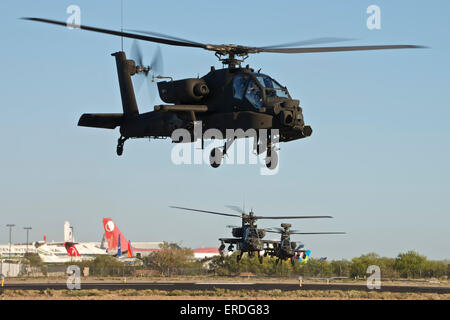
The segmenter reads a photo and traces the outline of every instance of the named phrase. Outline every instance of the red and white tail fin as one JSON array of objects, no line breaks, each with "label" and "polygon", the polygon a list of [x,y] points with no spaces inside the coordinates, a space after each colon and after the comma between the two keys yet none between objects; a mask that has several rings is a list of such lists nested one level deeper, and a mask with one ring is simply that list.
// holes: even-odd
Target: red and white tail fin
[{"label": "red and white tail fin", "polygon": [[74,257],[79,257],[81,256],[75,246],[73,242],[65,242],[64,245],[66,249],[69,256]]},{"label": "red and white tail fin", "polygon": [[123,249],[128,247],[128,241],[115,224],[111,218],[103,218],[103,225],[108,246],[108,248],[107,246],[108,251],[114,251],[118,249],[119,233],[120,235],[121,247],[123,251]]}]

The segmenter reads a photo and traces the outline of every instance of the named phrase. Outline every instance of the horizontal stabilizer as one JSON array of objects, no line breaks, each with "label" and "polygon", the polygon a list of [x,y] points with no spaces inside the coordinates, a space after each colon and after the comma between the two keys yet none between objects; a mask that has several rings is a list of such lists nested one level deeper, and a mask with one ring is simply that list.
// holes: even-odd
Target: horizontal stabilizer
[{"label": "horizontal stabilizer", "polygon": [[123,114],[121,113],[100,113],[96,114],[84,114],[79,118],[78,126],[93,127],[97,128],[114,129],[122,124]]}]

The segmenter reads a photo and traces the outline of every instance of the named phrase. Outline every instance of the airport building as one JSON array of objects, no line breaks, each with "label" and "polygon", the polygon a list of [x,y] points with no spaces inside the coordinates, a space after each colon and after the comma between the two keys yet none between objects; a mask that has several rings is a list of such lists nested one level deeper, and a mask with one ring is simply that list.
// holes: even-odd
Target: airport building
[{"label": "airport building", "polygon": [[[38,254],[42,261],[49,264],[72,262],[93,259],[98,256],[107,255],[116,257],[119,259],[131,258],[132,259],[144,257],[153,252],[159,251],[160,247],[163,242],[132,242],[127,239],[111,218],[103,218],[103,222],[104,234],[101,242],[77,242],[74,237],[73,230],[69,222],[65,222],[64,227],[64,241],[60,242],[51,241],[47,242],[44,235],[44,240],[25,244],[10,244],[0,245],[0,257],[2,262],[17,261],[24,257],[27,253],[34,253]],[[199,248],[193,250],[195,259],[202,260],[211,258],[220,254],[217,248]]]}]

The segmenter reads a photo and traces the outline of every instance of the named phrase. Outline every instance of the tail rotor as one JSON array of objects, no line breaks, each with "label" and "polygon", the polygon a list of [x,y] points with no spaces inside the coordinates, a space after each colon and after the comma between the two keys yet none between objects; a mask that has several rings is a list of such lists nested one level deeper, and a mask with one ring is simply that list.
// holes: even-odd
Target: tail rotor
[{"label": "tail rotor", "polygon": [[150,103],[153,103],[157,89],[155,84],[155,80],[160,78],[163,72],[163,60],[161,50],[159,46],[157,48],[154,54],[150,64],[146,65],[144,61],[144,57],[141,49],[137,40],[136,39],[133,43],[131,50],[131,57],[136,63],[136,71],[134,81],[137,93],[142,87],[143,81],[147,82]]}]

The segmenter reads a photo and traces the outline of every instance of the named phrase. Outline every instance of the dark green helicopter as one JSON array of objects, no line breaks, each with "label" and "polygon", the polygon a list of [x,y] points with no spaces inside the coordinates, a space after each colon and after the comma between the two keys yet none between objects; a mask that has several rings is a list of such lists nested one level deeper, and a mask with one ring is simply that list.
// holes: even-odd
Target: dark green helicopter
[{"label": "dark green helicopter", "polygon": [[[160,97],[167,104],[154,106],[154,111],[139,113],[131,77],[138,74],[149,75],[154,66],[143,66],[139,57],[137,66],[136,61],[127,59],[125,52],[121,51],[111,54],[115,57],[122,100],[123,113],[95,113],[83,114],[78,122],[78,126],[112,129],[120,127],[120,136],[117,147],[117,154],[122,156],[124,143],[128,138],[169,138],[176,129],[186,129],[192,133],[195,122],[202,121],[202,148],[203,146],[203,133],[209,129],[218,129],[225,138],[227,129],[244,131],[244,134],[237,134],[232,137],[227,137],[223,147],[211,149],[210,162],[213,167],[218,167],[227,151],[235,139],[249,137],[247,131],[251,129],[256,131],[254,150],[257,155],[266,152],[266,166],[272,170],[277,166],[278,158],[274,145],[275,141],[286,142],[304,138],[312,134],[312,128],[305,124],[299,100],[293,99],[286,88],[269,76],[255,71],[248,66],[241,67],[242,62],[251,54],[262,53],[283,53],[287,54],[392,49],[421,48],[421,46],[405,45],[342,46],[334,47],[304,47],[290,48],[294,46],[303,46],[347,40],[338,38],[321,38],[273,46],[255,47],[230,44],[205,44],[152,32],[142,31],[123,32],[40,18],[23,18],[23,19],[70,27],[117,36],[175,46],[199,48],[214,52],[219,60],[226,68],[216,70],[213,66],[209,73],[200,78],[191,78],[174,81],[158,81],[158,89]],[[179,139],[172,142],[194,142],[198,138],[191,134],[189,140]],[[278,130],[277,136],[272,136],[271,128]],[[160,75],[152,75],[155,79],[167,78]]]},{"label": "dark green helicopter", "polygon": [[279,227],[273,228],[269,228],[265,229],[266,232],[275,233],[279,233],[281,237],[280,241],[269,240],[265,240],[266,247],[264,249],[264,256],[269,255],[267,256],[279,258],[276,261],[277,265],[281,259],[281,261],[290,259],[291,264],[294,265],[295,261],[304,254],[306,251],[300,243],[297,247],[297,242],[291,241],[290,235],[294,234],[305,235],[330,234],[347,234],[344,232],[300,232],[297,230],[290,230],[291,224],[286,223],[282,223],[280,229]]},{"label": "dark green helicopter", "polygon": [[249,257],[253,257],[256,253],[261,264],[263,261],[263,256],[259,253],[267,247],[266,240],[263,240],[266,234],[266,229],[258,229],[258,228],[255,222],[259,219],[300,219],[323,218],[333,218],[330,216],[255,216],[252,210],[247,214],[245,211],[237,206],[226,206],[229,208],[240,213],[239,215],[234,214],[202,210],[182,207],[172,206],[170,207],[172,208],[205,213],[242,218],[242,226],[227,226],[232,228],[232,232],[233,238],[219,238],[220,244],[219,251],[222,255],[225,248],[225,244],[228,244],[228,251],[232,252],[236,249],[240,252],[237,256],[237,262],[240,261],[244,253],[248,253]]}]

